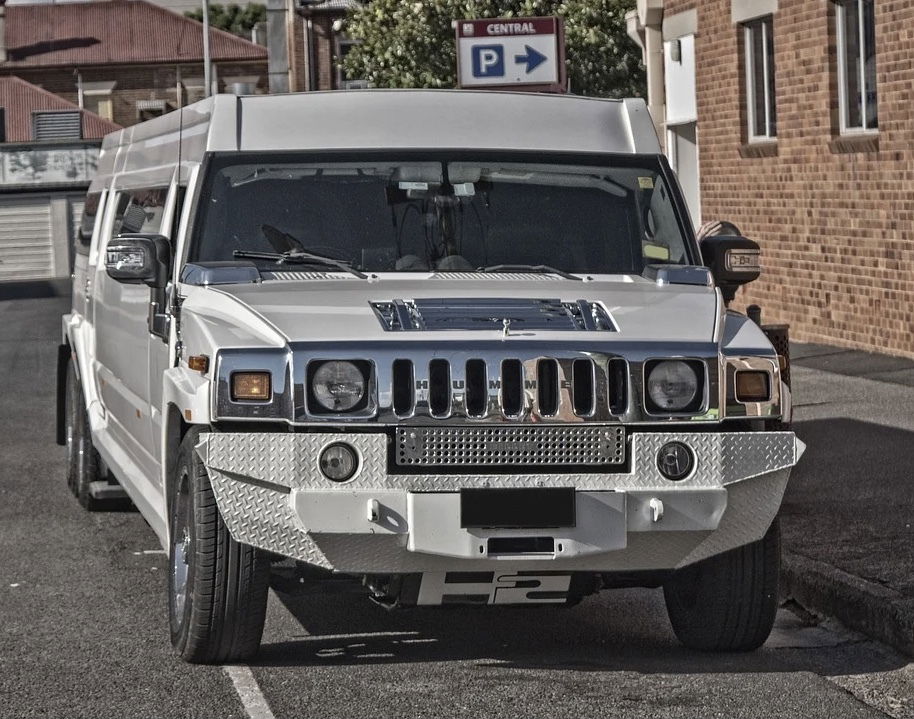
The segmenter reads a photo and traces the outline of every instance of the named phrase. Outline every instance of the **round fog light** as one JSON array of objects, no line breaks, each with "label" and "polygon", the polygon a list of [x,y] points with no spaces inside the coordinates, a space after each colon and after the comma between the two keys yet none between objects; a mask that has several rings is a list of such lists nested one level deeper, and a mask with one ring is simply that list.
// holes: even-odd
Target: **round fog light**
[{"label": "round fog light", "polygon": [[695,464],[694,454],[688,446],[680,442],[667,442],[659,451],[657,460],[658,468],[662,475],[668,479],[674,481],[682,480],[692,472]]},{"label": "round fog light", "polygon": [[319,465],[322,472],[327,478],[335,482],[344,482],[352,478],[358,468],[358,457],[355,450],[349,445],[344,443],[334,443],[324,448],[319,457]]}]

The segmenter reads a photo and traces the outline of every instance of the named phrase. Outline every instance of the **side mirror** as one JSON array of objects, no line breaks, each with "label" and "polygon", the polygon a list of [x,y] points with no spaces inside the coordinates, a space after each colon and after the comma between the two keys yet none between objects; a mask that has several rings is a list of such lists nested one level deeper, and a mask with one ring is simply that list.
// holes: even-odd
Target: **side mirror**
[{"label": "side mirror", "polygon": [[703,262],[711,271],[726,303],[733,301],[737,288],[758,278],[761,272],[760,257],[760,248],[757,243],[745,237],[732,235],[712,235],[701,239],[700,246]]},{"label": "side mirror", "polygon": [[163,289],[167,283],[171,252],[169,240],[162,235],[122,234],[110,241],[106,249],[106,271],[110,277],[120,282],[130,284],[145,284],[153,288]]}]

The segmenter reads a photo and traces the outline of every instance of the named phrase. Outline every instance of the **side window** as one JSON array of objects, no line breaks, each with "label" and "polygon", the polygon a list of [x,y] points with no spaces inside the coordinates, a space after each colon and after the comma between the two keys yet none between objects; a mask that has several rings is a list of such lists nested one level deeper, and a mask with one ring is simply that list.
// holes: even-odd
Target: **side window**
[{"label": "side window", "polygon": [[75,236],[74,249],[77,254],[88,255],[90,248],[93,233],[100,208],[102,192],[96,192],[87,194],[81,220]]},{"label": "side window", "polygon": [[685,246],[670,191],[663,177],[659,175],[652,179],[650,188],[644,190],[642,199],[644,216],[644,239],[642,243],[642,253],[645,264],[658,263],[684,264],[688,261],[685,252]]},{"label": "side window", "polygon": [[151,188],[137,190],[123,191],[118,194],[114,220],[112,227],[112,237],[122,234],[133,233],[146,233],[155,234],[160,232],[167,194],[167,188]]}]

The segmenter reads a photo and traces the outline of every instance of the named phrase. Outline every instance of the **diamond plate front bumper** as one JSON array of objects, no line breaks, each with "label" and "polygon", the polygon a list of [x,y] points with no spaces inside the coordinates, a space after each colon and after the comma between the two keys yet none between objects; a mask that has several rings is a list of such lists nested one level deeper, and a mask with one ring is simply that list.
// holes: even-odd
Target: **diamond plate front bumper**
[{"label": "diamond plate front bumper", "polygon": [[[352,573],[389,573],[490,570],[494,567],[566,571],[632,571],[679,567],[761,538],[778,510],[790,472],[806,447],[790,432],[740,433],[633,433],[627,438],[630,470],[616,473],[398,474],[388,471],[388,435],[378,433],[211,433],[202,435],[197,450],[208,470],[219,508],[232,535],[239,541],[326,568]],[[461,529],[458,490],[472,487],[574,487],[576,491],[576,527],[552,530]],[[337,441],[353,445],[361,459],[353,480],[337,485],[323,477],[316,462],[322,448]],[[672,439],[689,444],[697,461],[693,474],[678,483],[663,478],[657,467],[657,450]],[[489,555],[487,548],[491,537],[518,537],[552,535],[556,549],[554,555]]]}]

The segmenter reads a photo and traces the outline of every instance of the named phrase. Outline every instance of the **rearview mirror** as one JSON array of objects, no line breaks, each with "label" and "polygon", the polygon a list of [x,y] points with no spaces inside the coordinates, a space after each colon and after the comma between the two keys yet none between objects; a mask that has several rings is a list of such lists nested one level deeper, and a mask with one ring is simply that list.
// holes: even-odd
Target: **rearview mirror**
[{"label": "rearview mirror", "polygon": [[760,248],[757,243],[745,237],[732,235],[712,235],[701,239],[700,246],[703,262],[711,271],[726,303],[730,302],[734,299],[736,291],[739,287],[758,278],[761,270],[760,261]]},{"label": "rearview mirror", "polygon": [[124,234],[119,235],[107,244],[105,261],[107,274],[112,278],[120,282],[130,284],[145,284],[153,288],[163,288],[167,282],[170,259],[170,244],[168,239],[161,235]]}]

